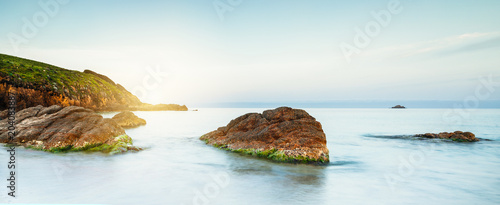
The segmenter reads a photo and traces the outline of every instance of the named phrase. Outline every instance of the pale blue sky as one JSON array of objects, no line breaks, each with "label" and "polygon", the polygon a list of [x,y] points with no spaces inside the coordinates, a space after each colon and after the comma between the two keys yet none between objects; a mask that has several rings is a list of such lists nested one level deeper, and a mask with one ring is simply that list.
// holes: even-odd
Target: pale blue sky
[{"label": "pale blue sky", "polygon": [[[61,6],[36,33],[15,50],[8,36],[13,33],[22,37],[23,17],[33,23],[33,17],[44,11],[38,2],[51,2],[46,0],[38,1],[20,1],[0,0],[0,53],[28,58],[75,70],[90,69],[108,76],[139,96],[144,101],[154,103],[178,103],[187,104],[223,102],[329,101],[334,100],[451,100],[460,101],[474,94],[477,87],[481,86],[480,77],[492,75],[495,81],[500,82],[500,1],[400,1],[400,13],[394,14],[386,27],[381,26],[380,32],[372,37],[370,43],[347,61],[340,47],[342,42],[352,45],[356,27],[364,30],[365,26],[376,19],[370,13],[388,9],[388,1],[354,1],[242,0],[241,4],[232,6],[226,1],[222,1],[233,10],[224,13],[221,21],[211,0],[131,1],[73,0]],[[164,70],[165,76],[150,77],[147,67]],[[500,100],[500,92],[495,89],[487,100]]]}]

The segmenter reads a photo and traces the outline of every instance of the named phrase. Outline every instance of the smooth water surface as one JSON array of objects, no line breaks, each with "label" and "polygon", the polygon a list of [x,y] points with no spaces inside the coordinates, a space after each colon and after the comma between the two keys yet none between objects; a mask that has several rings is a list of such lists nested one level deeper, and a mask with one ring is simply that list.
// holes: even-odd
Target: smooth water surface
[{"label": "smooth water surface", "polygon": [[[178,112],[173,111],[135,112],[139,117],[146,119],[148,125],[126,131],[134,140],[134,145],[146,148],[144,151],[111,156],[99,153],[69,153],[57,154],[17,148],[16,159],[17,167],[17,198],[7,197],[7,169],[8,155],[6,146],[0,153],[0,176],[4,182],[1,189],[0,203],[39,203],[151,204],[363,204],[500,204],[500,109],[466,110],[467,114],[451,120],[449,109],[304,109],[321,122],[326,133],[331,162],[326,166],[301,165],[277,163],[232,153],[208,146],[198,139],[203,134],[225,125],[232,119],[249,112],[261,112],[266,109],[252,109],[202,109],[198,111]],[[422,140],[392,136],[456,130],[471,131],[478,137],[492,140],[473,143],[461,143],[438,140]],[[102,113],[107,118],[117,113]]]}]

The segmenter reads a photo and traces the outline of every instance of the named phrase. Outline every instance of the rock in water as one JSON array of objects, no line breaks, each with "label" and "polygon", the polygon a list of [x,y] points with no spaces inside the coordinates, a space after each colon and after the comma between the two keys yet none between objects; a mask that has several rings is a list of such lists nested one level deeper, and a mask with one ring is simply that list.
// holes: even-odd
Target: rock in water
[{"label": "rock in water", "polygon": [[0,120],[0,143],[8,143],[23,146],[29,148],[53,152],[70,151],[99,151],[113,153],[123,152],[138,149],[132,146],[132,139],[126,135],[124,129],[117,124],[114,120],[108,118],[104,118],[91,110],[75,106],[63,107],[56,105],[48,107],[38,106],[25,109],[20,111],[15,114],[15,126],[16,136],[10,141],[8,134],[8,119],[4,119],[7,114],[7,110],[0,113],[1,118],[5,120]]},{"label": "rock in water", "polygon": [[143,119],[138,117],[133,113],[129,111],[125,111],[121,112],[112,117],[113,120],[117,122],[117,124],[123,128],[130,128],[137,127],[142,125],[146,125],[146,121]]},{"label": "rock in water", "polygon": [[439,134],[433,133],[419,134],[415,135],[415,137],[432,138],[450,139],[454,141],[465,142],[472,142],[479,141],[479,139],[475,137],[474,133],[468,132],[456,131],[451,133],[445,132],[437,133]]},{"label": "rock in water", "polygon": [[306,163],[325,163],[329,162],[329,151],[326,145],[326,137],[319,122],[305,111],[300,109],[294,109],[287,107],[282,107],[272,110],[266,110],[262,114],[256,113],[249,113],[232,120],[227,126],[221,127],[216,130],[201,136],[200,139],[211,145],[231,151],[244,153],[256,156],[268,158],[276,161]]}]

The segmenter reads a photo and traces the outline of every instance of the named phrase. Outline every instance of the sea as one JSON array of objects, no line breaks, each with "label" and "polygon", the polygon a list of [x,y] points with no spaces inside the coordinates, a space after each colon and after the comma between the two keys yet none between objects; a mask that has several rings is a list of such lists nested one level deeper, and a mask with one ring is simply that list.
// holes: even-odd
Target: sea
[{"label": "sea", "polygon": [[[330,154],[330,163],[323,166],[279,163],[218,149],[207,145],[198,138],[204,134],[226,125],[230,120],[246,113],[263,111],[267,108],[199,108],[198,111],[137,111],[133,113],[147,121],[147,125],[125,131],[132,137],[136,146],[143,147],[143,151],[112,155],[100,153],[50,153],[17,147],[15,156],[16,166],[16,184],[15,197],[9,196],[8,179],[10,175],[7,167],[10,155],[3,145],[0,152],[0,203],[33,204],[172,204],[176,205],[241,204],[305,204],[309,205],[332,204],[500,204],[500,109],[434,109],[302,108],[322,124]],[[416,134],[457,131],[472,131],[482,142],[464,143],[435,139],[420,139],[409,136]],[[105,117],[111,118],[115,113],[100,113]]]}]

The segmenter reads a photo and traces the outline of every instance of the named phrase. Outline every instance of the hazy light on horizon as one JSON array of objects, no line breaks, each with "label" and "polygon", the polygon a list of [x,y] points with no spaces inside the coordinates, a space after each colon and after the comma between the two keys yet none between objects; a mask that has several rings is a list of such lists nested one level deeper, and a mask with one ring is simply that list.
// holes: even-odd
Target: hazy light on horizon
[{"label": "hazy light on horizon", "polygon": [[[220,19],[211,1],[192,0],[188,1],[72,1],[60,6],[57,13],[31,38],[15,52],[8,37],[9,33],[20,34],[24,23],[23,18],[31,19],[35,13],[44,10],[34,1],[0,1],[0,15],[3,20],[0,30],[0,53],[24,57],[75,70],[90,69],[108,76],[131,91],[144,87],[145,78],[156,84],[148,88],[141,100],[152,103],[177,103],[248,102],[354,100],[461,100],[474,93],[481,77],[492,75],[500,83],[500,24],[499,1],[485,1],[477,2],[465,1],[443,2],[400,1],[402,12],[392,16],[389,25],[381,28],[380,33],[348,63],[339,47],[341,42],[352,43],[357,28],[363,29],[367,23],[374,20],[372,11],[378,12],[387,8],[389,1],[272,1],[243,1],[224,14],[224,21]],[[158,81],[148,72],[148,68],[160,68],[164,76]],[[495,92],[488,100],[500,100],[500,92]]]}]

